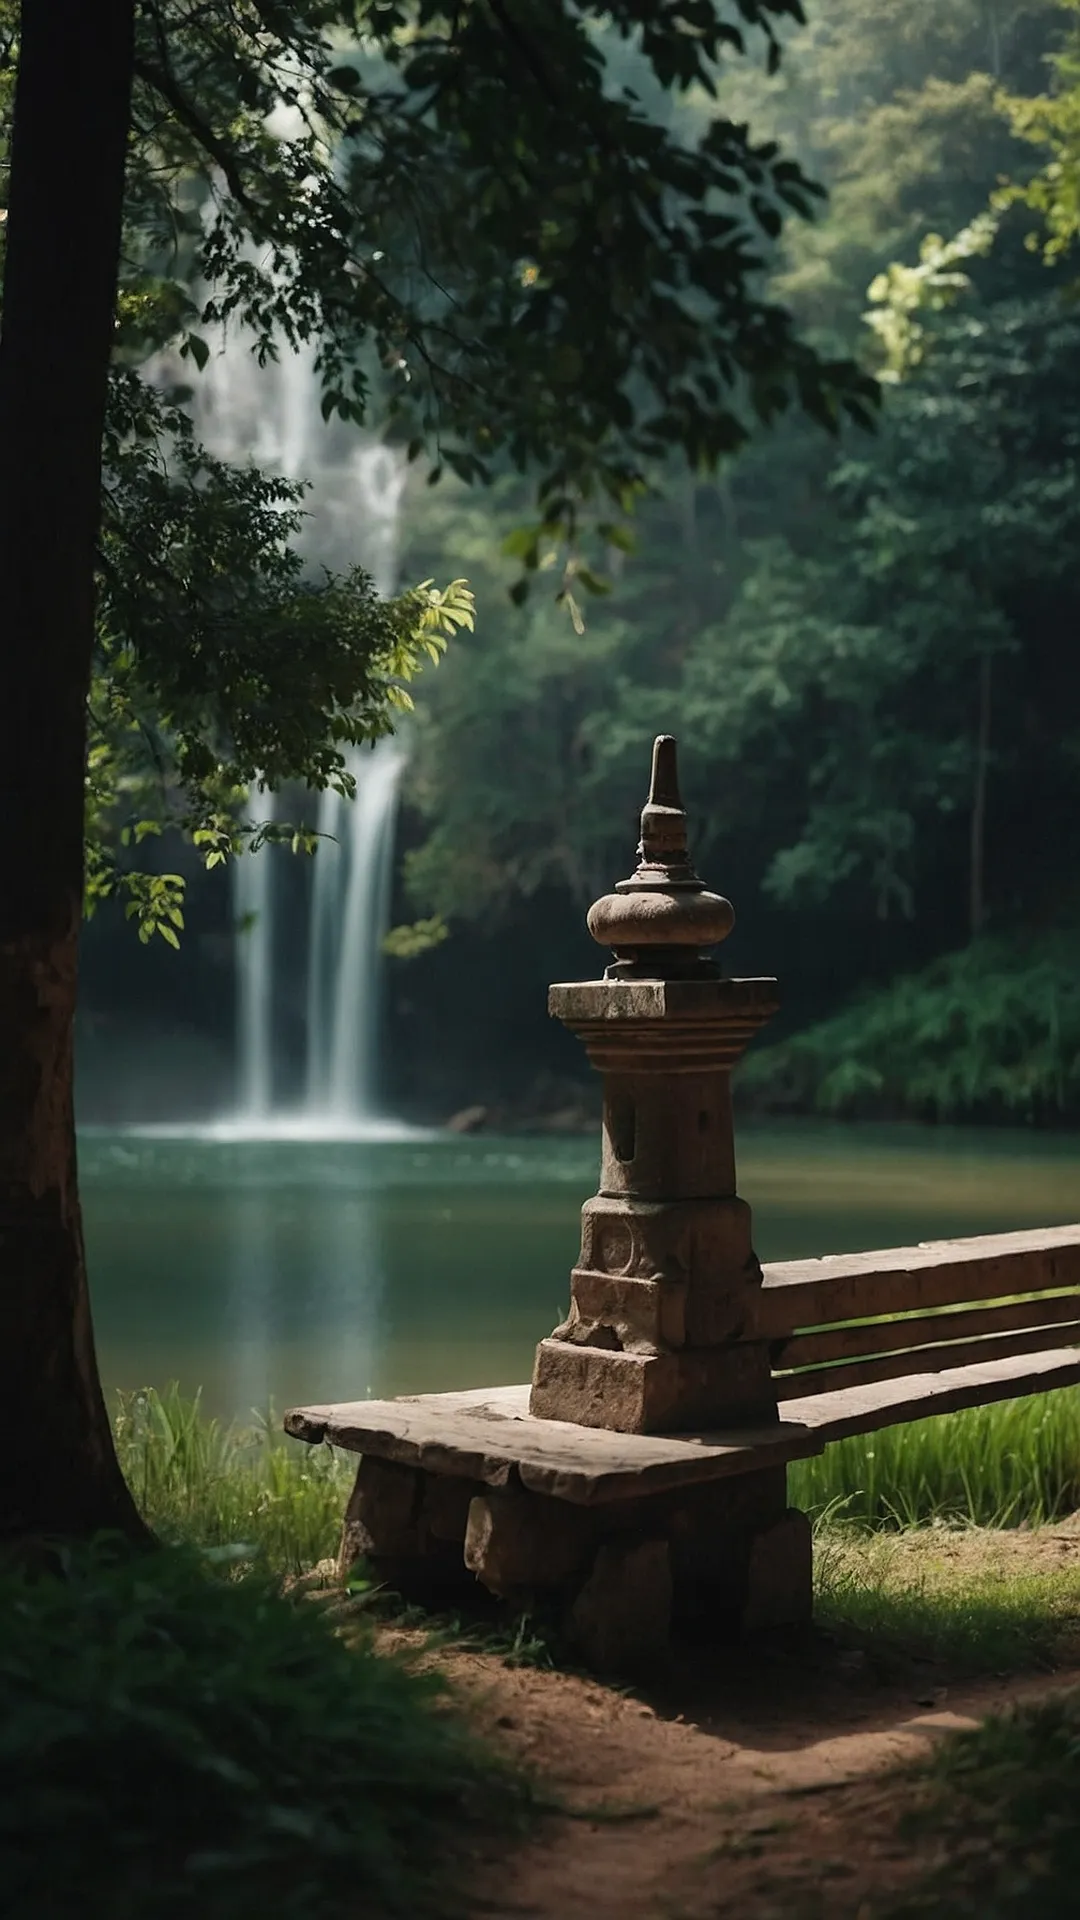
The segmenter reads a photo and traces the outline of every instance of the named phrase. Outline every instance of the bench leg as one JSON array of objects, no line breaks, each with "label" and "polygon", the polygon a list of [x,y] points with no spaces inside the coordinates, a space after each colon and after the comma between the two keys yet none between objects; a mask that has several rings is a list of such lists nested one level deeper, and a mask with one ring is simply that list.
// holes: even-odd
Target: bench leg
[{"label": "bench leg", "polygon": [[555,1500],[512,1484],[477,1496],[471,1503],[465,1543],[465,1562],[484,1586],[501,1597],[524,1606],[546,1604],[561,1620],[570,1648],[596,1670],[626,1670],[645,1665],[662,1654],[668,1643],[671,1615],[672,1584],[668,1543],[664,1537],[642,1539],[627,1508],[591,1509]]},{"label": "bench leg", "polygon": [[787,1509],[782,1517],[753,1538],[750,1552],[742,1627],[747,1632],[806,1625],[812,1620],[813,1606],[812,1531],[808,1517],[797,1509]]},{"label": "bench leg", "polygon": [[715,1639],[808,1623],[812,1609],[811,1532],[806,1516],[787,1508],[783,1468],[695,1488],[587,1508],[532,1493],[514,1484],[480,1493],[471,1501],[464,1551],[465,1562],[485,1588],[522,1608],[545,1602],[559,1611],[569,1643],[588,1665],[604,1670],[641,1666],[663,1654],[672,1629]]},{"label": "bench leg", "polygon": [[805,1515],[787,1508],[784,1469],[587,1508],[530,1492],[514,1482],[495,1488],[367,1457],[361,1459],[345,1517],[338,1567],[343,1579],[357,1561],[364,1561],[375,1579],[412,1601],[433,1607],[474,1604],[486,1594],[518,1608],[545,1607],[561,1620],[569,1645],[586,1664],[600,1670],[631,1670],[662,1657],[672,1631],[716,1639],[807,1623],[812,1615],[811,1531]]},{"label": "bench leg", "polygon": [[405,1598],[423,1605],[447,1606],[475,1596],[475,1582],[463,1563],[463,1547],[470,1502],[476,1489],[474,1483],[457,1477],[426,1474],[420,1470],[364,1455],[360,1461],[345,1515],[338,1558],[338,1576],[346,1580],[355,1564],[362,1561],[376,1580]]},{"label": "bench leg", "polygon": [[631,1536],[602,1543],[596,1551],[591,1570],[566,1612],[565,1624],[568,1640],[587,1666],[599,1672],[630,1672],[656,1664],[668,1650],[672,1619],[673,1587],[669,1542],[663,1537],[644,1538]]},{"label": "bench leg", "polygon": [[811,1529],[805,1516],[787,1507],[785,1468],[778,1467],[681,1491],[668,1499],[666,1529],[672,1548],[675,1622],[686,1631],[708,1637],[737,1638],[740,1634],[807,1623],[812,1613]]}]

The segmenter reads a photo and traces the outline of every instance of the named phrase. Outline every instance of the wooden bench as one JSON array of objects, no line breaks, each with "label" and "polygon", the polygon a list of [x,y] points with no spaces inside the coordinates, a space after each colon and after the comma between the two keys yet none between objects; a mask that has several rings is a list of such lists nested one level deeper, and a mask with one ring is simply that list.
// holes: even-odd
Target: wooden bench
[{"label": "wooden bench", "polygon": [[780,1419],[752,1429],[660,1435],[623,1433],[532,1416],[527,1386],[297,1408],[285,1415],[287,1432],[310,1443],[327,1442],[362,1455],[341,1546],[345,1564],[363,1554],[386,1581],[428,1601],[459,1601],[478,1585],[516,1605],[558,1604],[585,1657],[602,1666],[618,1665],[664,1640],[671,1620],[759,1629],[808,1618],[811,1604],[810,1530],[805,1517],[786,1508],[785,1465],[845,1436],[1080,1382],[1080,1225],[768,1265],[740,1339],[768,1344]]}]

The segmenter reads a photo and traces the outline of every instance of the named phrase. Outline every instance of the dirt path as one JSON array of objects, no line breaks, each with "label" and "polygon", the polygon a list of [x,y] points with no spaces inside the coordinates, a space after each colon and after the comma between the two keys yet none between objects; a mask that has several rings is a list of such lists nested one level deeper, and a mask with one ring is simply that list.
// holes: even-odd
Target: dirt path
[{"label": "dirt path", "polygon": [[[992,1710],[1080,1681],[1080,1666],[1052,1674],[951,1683],[942,1668],[925,1663],[883,1675],[865,1656],[816,1631],[797,1642],[739,1654],[700,1652],[686,1657],[654,1688],[626,1693],[574,1675],[531,1668],[509,1669],[495,1656],[456,1651],[439,1659],[473,1701],[482,1727],[533,1770],[563,1806],[525,1847],[478,1861],[472,1913],[518,1920],[852,1920],[865,1920],[920,1865],[896,1831],[907,1790],[894,1772],[950,1730],[972,1725]],[[1002,1551],[1011,1569],[1060,1562],[1062,1534],[1006,1538]],[[1063,1557],[1080,1556],[1080,1535],[1070,1528]],[[943,1543],[947,1556],[967,1550]]]},{"label": "dirt path", "polygon": [[552,1818],[525,1848],[480,1864],[474,1913],[543,1920],[702,1920],[739,1915],[758,1920],[857,1917],[864,1895],[901,1884],[910,1863],[895,1830],[896,1785],[885,1777],[947,1731],[974,1724],[989,1711],[1079,1680],[1078,1673],[986,1682],[918,1696],[824,1662],[807,1675],[805,1646],[798,1660],[739,1669],[716,1662],[671,1677],[660,1691],[641,1697],[620,1694],[576,1676],[527,1669],[511,1671],[489,1655],[454,1655],[448,1665],[477,1703],[481,1724],[533,1768],[571,1813]]}]

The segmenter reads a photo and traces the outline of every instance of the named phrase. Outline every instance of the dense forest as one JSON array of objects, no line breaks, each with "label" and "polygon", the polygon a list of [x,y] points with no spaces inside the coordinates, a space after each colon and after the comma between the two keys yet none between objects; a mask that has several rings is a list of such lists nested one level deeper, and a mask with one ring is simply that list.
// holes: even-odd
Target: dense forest
[{"label": "dense forest", "polygon": [[[531,529],[523,480],[498,469],[484,487],[414,475],[405,509],[401,580],[468,578],[479,611],[416,690],[394,906],[398,921],[445,924],[449,937],[391,966],[392,1079],[397,1099],[439,1111],[473,1099],[525,1113],[572,1104],[577,1057],[544,1017],[546,981],[597,970],[583,911],[630,863],[652,734],[678,734],[698,868],[734,900],[739,923],[726,952],[732,971],[777,973],[786,1011],[743,1073],[744,1097],[776,1109],[1050,1119],[1080,1110],[1080,856],[1074,823],[1080,795],[1080,315],[1074,302],[1067,195],[1050,196],[1041,173],[1078,82],[1076,8],[1029,0],[834,0],[787,36],[779,73],[733,67],[714,103],[700,86],[662,104],[675,135],[694,135],[719,108],[780,142],[827,191],[813,219],[787,221],[770,265],[771,290],[824,355],[855,357],[882,380],[879,424],[832,433],[791,412],[730,454],[714,476],[677,471],[659,455],[635,514],[608,527],[604,569]],[[166,998],[174,1009],[178,1058],[224,1047],[231,1015],[229,905],[218,874],[192,887],[186,953],[121,949],[118,915],[99,914],[86,937],[87,1059]],[[622,42],[605,49],[614,87],[637,79]]]}]

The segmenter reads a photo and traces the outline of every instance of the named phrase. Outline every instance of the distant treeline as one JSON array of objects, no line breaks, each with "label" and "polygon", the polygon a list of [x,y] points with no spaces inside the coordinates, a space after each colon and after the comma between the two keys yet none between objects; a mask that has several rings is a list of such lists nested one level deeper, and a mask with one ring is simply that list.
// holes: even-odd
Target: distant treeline
[{"label": "distant treeline", "polygon": [[[788,227],[774,280],[818,345],[860,354],[884,379],[880,430],[830,437],[794,418],[763,434],[713,483],[671,478],[639,514],[633,553],[612,547],[609,594],[581,594],[586,630],[577,633],[542,566],[524,610],[506,597],[518,563],[500,551],[519,506],[511,481],[484,498],[452,493],[416,501],[405,567],[410,574],[466,572],[478,593],[478,627],[423,686],[408,800],[404,914],[443,913],[459,936],[413,964],[407,998],[445,1007],[480,976],[473,1055],[488,1053],[483,1005],[521,997],[507,977],[524,953],[530,994],[542,992],[541,964],[592,964],[577,931],[587,901],[629,868],[653,732],[677,732],[699,866],[737,905],[731,968],[782,975],[789,1031],[863,995],[817,1046],[788,1049],[770,1085],[796,1105],[947,1114],[1048,1115],[1078,1105],[1071,1064],[1080,1036],[1059,929],[1074,924],[1080,871],[1080,315],[1068,246],[1048,265],[1040,248],[1047,230],[1027,203],[1002,204],[1001,182],[1028,183],[1048,159],[1023,102],[1076,87],[1077,9],[1033,1],[831,0],[789,44],[778,80],[740,78],[739,110],[794,151],[831,193],[818,222]],[[514,1031],[534,1061],[545,1052],[539,1019]],[[930,972],[874,1001],[866,993],[933,963]],[[693,95],[683,109],[690,129],[713,108]]]},{"label": "distant treeline", "polygon": [[[475,1099],[558,1104],[581,1059],[544,1011],[546,982],[598,967],[582,921],[588,901],[631,867],[653,733],[677,732],[698,867],[735,902],[739,922],[725,954],[732,971],[778,973],[785,1007],[745,1085],[770,1104],[843,1111],[1053,1118],[1080,1109],[1072,1064],[1080,1049],[1071,928],[1080,924],[1080,473],[1080,320],[1073,239],[1080,198],[1080,7],[1077,0],[816,0],[772,80],[746,69],[721,80],[719,108],[778,138],[830,192],[815,223],[788,222],[772,263],[773,284],[819,349],[860,356],[884,385],[879,430],[830,435],[791,414],[706,481],[658,470],[629,540],[613,525],[606,581],[583,573],[573,586],[585,624],[555,598],[567,555],[539,547],[528,601],[510,600],[522,563],[523,484],[508,475],[486,490],[416,484],[409,501],[402,579],[468,577],[477,597],[478,623],[419,684],[395,907],[399,922],[445,918],[452,937],[391,967],[395,1098],[438,1109]],[[173,1004],[179,1021],[229,1042],[229,902],[216,879],[193,876],[185,956],[129,954],[114,926],[91,927],[86,951],[91,1004],[102,1011]],[[690,138],[718,107],[693,90],[673,112]],[[621,42],[601,36],[617,79],[637,79]]]}]

